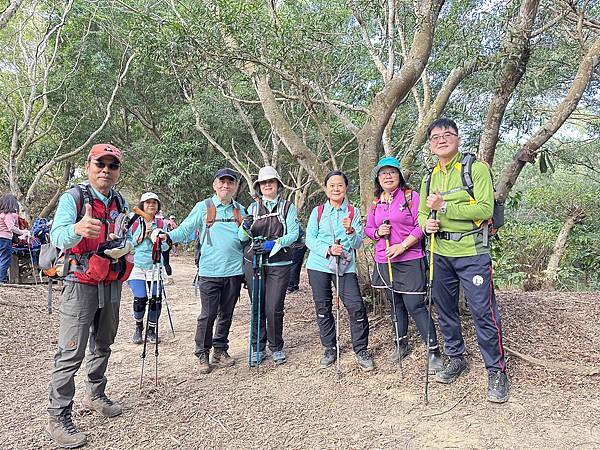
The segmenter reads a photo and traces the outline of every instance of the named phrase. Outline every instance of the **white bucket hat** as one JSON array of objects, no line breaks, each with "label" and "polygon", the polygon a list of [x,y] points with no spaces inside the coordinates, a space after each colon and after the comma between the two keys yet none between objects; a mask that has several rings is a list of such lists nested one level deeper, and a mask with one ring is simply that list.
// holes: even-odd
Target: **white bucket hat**
[{"label": "white bucket hat", "polygon": [[160,201],[158,195],[152,192],[147,192],[143,194],[142,195],[140,199],[140,203],[153,199],[160,203]]},{"label": "white bucket hat", "polygon": [[258,188],[259,183],[267,180],[276,179],[279,183],[281,187],[283,184],[279,175],[277,171],[271,166],[264,166],[259,171],[257,180],[254,182],[253,187],[255,191],[259,192]]}]

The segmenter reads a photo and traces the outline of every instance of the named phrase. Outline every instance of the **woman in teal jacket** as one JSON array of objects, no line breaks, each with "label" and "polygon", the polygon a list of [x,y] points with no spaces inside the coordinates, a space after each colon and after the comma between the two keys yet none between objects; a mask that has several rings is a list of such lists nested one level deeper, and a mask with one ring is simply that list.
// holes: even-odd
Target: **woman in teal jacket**
[{"label": "woman in teal jacket", "polygon": [[[362,370],[369,371],[374,368],[372,359],[367,349],[368,343],[369,326],[366,308],[361,294],[356,273],[355,256],[354,251],[361,246],[364,235],[359,210],[350,205],[345,197],[348,184],[347,176],[342,171],[332,171],[324,179],[328,201],[312,210],[306,230],[306,245],[310,251],[306,265],[315,304],[316,318],[319,329],[321,342],[325,349],[324,354],[320,361],[320,367],[324,369],[334,363],[337,357],[336,326],[332,311],[332,283],[336,288],[340,299],[348,311],[353,349],[357,363]],[[339,286],[337,286],[336,263],[339,271]]]},{"label": "woman in teal jacket", "polygon": [[136,327],[132,340],[136,344],[142,343],[143,321],[148,301],[148,292],[152,288],[148,314],[147,338],[150,343],[155,343],[158,338],[157,333],[157,324],[161,309],[163,281],[165,275],[162,262],[162,251],[168,250],[169,246],[165,241],[161,243],[161,260],[158,271],[153,270],[152,252],[153,248],[151,237],[152,231],[158,228],[166,231],[166,224],[163,219],[155,217],[160,208],[160,202],[158,196],[150,191],[141,196],[138,207],[152,218],[152,222],[147,222],[142,216],[132,225],[132,235],[135,249],[134,260],[134,267],[128,280],[128,284],[134,296],[133,309],[133,316],[136,322]]}]

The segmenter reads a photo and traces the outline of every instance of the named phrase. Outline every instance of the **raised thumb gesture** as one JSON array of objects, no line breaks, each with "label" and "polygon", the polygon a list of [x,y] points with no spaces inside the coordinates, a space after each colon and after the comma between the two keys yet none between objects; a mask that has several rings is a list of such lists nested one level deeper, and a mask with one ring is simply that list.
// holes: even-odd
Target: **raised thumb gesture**
[{"label": "raised thumb gesture", "polygon": [[98,238],[101,230],[101,224],[100,220],[93,218],[93,212],[92,207],[88,202],[85,206],[85,213],[81,220],[75,224],[75,233],[80,236],[91,239],[95,239]]}]

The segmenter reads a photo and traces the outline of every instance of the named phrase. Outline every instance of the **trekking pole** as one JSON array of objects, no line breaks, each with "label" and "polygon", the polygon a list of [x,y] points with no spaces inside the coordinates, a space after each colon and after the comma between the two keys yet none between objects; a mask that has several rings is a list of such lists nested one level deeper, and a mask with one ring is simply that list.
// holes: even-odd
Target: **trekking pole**
[{"label": "trekking pole", "polygon": [[[35,266],[34,266],[32,253],[31,246],[31,237],[28,237],[27,240],[28,251],[29,253],[31,266],[32,270],[32,274],[34,278],[34,281],[36,286],[38,285],[37,280],[35,273]],[[40,278],[40,284],[41,282],[41,276]]]},{"label": "trekking pole", "polygon": [[[149,325],[149,317],[150,305],[148,305],[148,317],[146,321],[145,333],[144,334],[143,349],[141,357],[142,361],[141,369],[140,382],[140,389],[142,389],[143,383],[144,366],[145,362],[147,344],[147,340]],[[155,265],[153,264],[152,268],[150,285],[150,289],[148,297],[151,298],[153,290],[153,284],[155,276]]]},{"label": "trekking pole", "polygon": [[[387,259],[388,273],[390,285],[392,302],[393,316],[394,327],[395,331],[396,343],[396,350],[399,356],[399,360],[400,378],[403,379],[403,368],[402,359],[403,355],[400,354],[400,339],[398,325],[398,321],[396,307],[395,291],[394,290],[393,273],[391,259],[388,255]],[[386,250],[388,250],[390,246],[390,239],[388,234],[385,240]],[[389,225],[390,221],[385,219],[383,223]]]},{"label": "trekking pole", "polygon": [[159,326],[158,328],[161,307],[162,303],[161,291],[162,283],[161,244],[161,240],[157,237],[153,250],[153,263],[157,271],[157,275],[152,293],[152,300],[154,300],[156,311],[155,334],[155,386],[158,386],[158,367],[159,345]]},{"label": "trekking pole", "polygon": [[248,359],[248,367],[251,368],[252,356],[252,345],[253,325],[253,321],[257,282],[257,259],[256,254],[253,254],[252,259],[253,274],[252,279],[251,301],[250,318],[249,340]]},{"label": "trekking pole", "polygon": [[258,374],[261,354],[259,354],[260,348],[260,331],[261,321],[260,323],[261,317],[261,298],[262,278],[263,256],[264,255],[260,254],[258,262],[258,299],[257,308],[258,312],[257,321],[257,332],[256,355],[256,362],[257,372]]},{"label": "trekking pole", "polygon": [[[339,382],[341,375],[340,350],[340,335],[339,331],[340,315],[340,298],[339,269],[340,257],[338,254],[336,257],[336,375]],[[341,245],[341,240],[336,238],[335,243],[337,245]]]},{"label": "trekking pole", "polygon": [[[429,347],[431,330],[432,316],[432,293],[433,271],[434,252],[435,242],[435,233],[430,234],[430,247],[429,270],[427,293],[427,298],[429,317],[427,323],[427,341],[425,381],[424,392],[424,403],[428,405],[428,395],[429,373]],[[433,210],[432,213],[432,218],[436,219],[437,211]]]},{"label": "trekking pole", "polygon": [[164,281],[161,276],[161,283],[162,297],[165,303],[166,308],[169,321],[170,328],[172,332],[173,337],[175,337],[174,325],[173,324],[171,313],[168,303],[165,289],[164,285]]}]

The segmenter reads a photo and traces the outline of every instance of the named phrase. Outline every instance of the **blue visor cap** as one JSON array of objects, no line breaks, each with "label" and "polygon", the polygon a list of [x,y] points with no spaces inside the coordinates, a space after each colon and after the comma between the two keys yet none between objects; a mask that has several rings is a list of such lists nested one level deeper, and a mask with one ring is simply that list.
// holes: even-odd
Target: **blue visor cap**
[{"label": "blue visor cap", "polygon": [[389,156],[381,158],[377,164],[374,168],[372,172],[372,179],[375,180],[377,179],[380,169],[384,167],[391,167],[395,168],[400,172],[400,176],[402,176],[402,171],[400,163],[397,158]]}]

